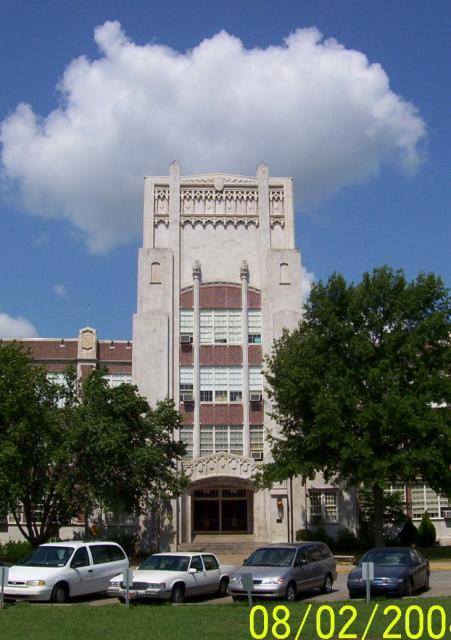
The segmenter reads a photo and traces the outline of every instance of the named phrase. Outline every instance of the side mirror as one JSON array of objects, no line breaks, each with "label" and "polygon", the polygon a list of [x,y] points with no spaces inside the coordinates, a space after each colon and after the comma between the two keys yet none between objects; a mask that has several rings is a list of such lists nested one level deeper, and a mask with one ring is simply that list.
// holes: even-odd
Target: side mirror
[{"label": "side mirror", "polygon": [[188,571],[189,574],[193,574],[197,573],[197,569],[193,568],[189,568]]},{"label": "side mirror", "polygon": [[84,566],[84,564],[83,560],[75,560],[70,564],[71,568],[75,569]]},{"label": "side mirror", "polygon": [[299,566],[303,566],[308,564],[308,561],[304,558],[300,558],[302,559],[298,559],[297,564]]}]

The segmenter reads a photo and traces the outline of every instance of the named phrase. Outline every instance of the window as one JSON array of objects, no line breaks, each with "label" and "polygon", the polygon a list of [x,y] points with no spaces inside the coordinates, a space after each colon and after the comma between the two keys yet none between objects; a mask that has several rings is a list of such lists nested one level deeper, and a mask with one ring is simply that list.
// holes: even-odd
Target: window
[{"label": "window", "polygon": [[320,522],[324,521],[329,522],[337,522],[338,518],[337,505],[337,492],[334,490],[321,490],[309,489],[310,522]]},{"label": "window", "polygon": [[123,384],[132,384],[132,377],[130,374],[120,373],[114,374],[107,374],[104,376],[108,384],[111,388],[115,388]]},{"label": "window", "polygon": [[260,367],[249,367],[249,392],[263,392],[263,379],[262,372]]},{"label": "window", "polygon": [[248,344],[261,344],[261,310],[248,310]]},{"label": "window", "polygon": [[54,384],[64,386],[66,385],[66,378],[65,373],[61,372],[57,373],[58,372],[48,372],[47,375],[47,379]]},{"label": "window", "polygon": [[90,549],[93,560],[93,564],[97,565],[98,564],[102,564],[110,562],[110,557],[107,545],[90,545]]},{"label": "window", "polygon": [[203,456],[221,452],[233,453],[239,455],[243,455],[243,429],[242,425],[207,425],[200,428],[200,455]]},{"label": "window", "polygon": [[111,562],[120,561],[126,559],[126,557],[123,552],[118,546],[114,545],[108,545],[107,549],[109,553],[110,559]]},{"label": "window", "polygon": [[192,334],[194,327],[194,317],[193,310],[180,310],[180,334]]},{"label": "window", "polygon": [[180,440],[186,444],[186,449],[185,458],[193,458],[193,426],[185,426],[180,428]]},{"label": "window", "polygon": [[431,518],[442,518],[441,513],[442,509],[451,506],[449,500],[445,497],[438,494],[426,485],[423,484],[419,484],[412,487],[411,491],[412,505],[412,515],[413,519],[421,519],[426,511]]},{"label": "window", "polygon": [[217,403],[238,402],[242,402],[242,369],[239,367],[200,367],[200,398],[201,402],[213,402]]},{"label": "window", "polygon": [[203,557],[205,568],[206,571],[217,570],[219,569],[219,565],[215,557],[211,555],[203,555]]},{"label": "window", "polygon": [[158,262],[153,262],[151,265],[151,284],[160,284],[162,280],[161,279],[161,264]]},{"label": "window", "polygon": [[200,344],[242,344],[242,314],[241,310],[227,310],[216,309],[212,310],[200,310]]},{"label": "window", "polygon": [[280,284],[290,284],[289,273],[289,267],[288,263],[281,263],[280,266]]},{"label": "window", "polygon": [[308,559],[310,562],[314,562],[318,561],[322,559],[321,556],[322,556],[321,547],[318,545],[313,545],[307,549],[307,555]]},{"label": "window", "polygon": [[263,452],[263,425],[250,425],[250,449],[251,453],[254,452]]},{"label": "window", "polygon": [[195,569],[199,572],[204,570],[201,558],[200,556],[193,556],[191,560],[190,568]]},{"label": "window", "polygon": [[77,550],[74,555],[71,562],[71,566],[76,567],[80,567],[89,566],[90,563],[86,547],[82,547]]},{"label": "window", "polygon": [[194,371],[192,367],[180,367],[179,375],[180,379],[180,401],[183,401],[183,394],[192,394],[193,392]]}]

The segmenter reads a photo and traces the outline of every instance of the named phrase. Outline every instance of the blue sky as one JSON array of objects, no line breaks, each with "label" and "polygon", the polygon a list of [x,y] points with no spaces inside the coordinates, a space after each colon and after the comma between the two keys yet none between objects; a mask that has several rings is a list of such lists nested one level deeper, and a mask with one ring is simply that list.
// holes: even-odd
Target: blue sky
[{"label": "blue sky", "polygon": [[293,175],[296,181],[297,241],[306,270],[325,280],[332,271],[340,271],[349,279],[358,280],[363,272],[384,263],[404,268],[410,278],[420,271],[436,271],[450,285],[451,194],[450,97],[451,3],[439,0],[429,3],[417,1],[234,1],[110,2],[62,0],[35,2],[4,0],[0,6],[0,118],[2,130],[0,224],[0,334],[5,335],[73,336],[88,322],[97,328],[101,338],[129,338],[136,301],[136,269],[142,205],[142,176],[166,173],[169,161],[179,159],[185,172],[222,171],[253,174],[259,161],[266,160],[272,174]]}]

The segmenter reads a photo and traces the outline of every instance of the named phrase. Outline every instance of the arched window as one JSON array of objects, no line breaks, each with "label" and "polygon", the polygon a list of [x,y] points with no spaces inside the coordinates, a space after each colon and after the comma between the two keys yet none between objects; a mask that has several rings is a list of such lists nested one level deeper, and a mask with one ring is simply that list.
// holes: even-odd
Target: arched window
[{"label": "arched window", "polygon": [[290,284],[289,273],[289,267],[288,263],[281,263],[280,266],[280,284]]},{"label": "arched window", "polygon": [[153,262],[151,265],[151,284],[157,284],[161,283],[161,264],[158,262]]}]

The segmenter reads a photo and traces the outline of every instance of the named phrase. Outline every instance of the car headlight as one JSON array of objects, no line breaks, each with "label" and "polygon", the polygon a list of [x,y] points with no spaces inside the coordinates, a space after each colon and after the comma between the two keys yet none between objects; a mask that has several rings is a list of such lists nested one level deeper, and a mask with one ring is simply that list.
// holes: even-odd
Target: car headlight
[{"label": "car headlight", "polygon": [[29,580],[25,582],[27,586],[45,586],[46,583],[45,580]]},{"label": "car headlight", "polygon": [[277,584],[282,585],[286,583],[286,581],[284,578],[280,577],[275,577],[271,578],[265,578],[262,580],[262,584]]},{"label": "car headlight", "polygon": [[160,582],[162,583],[150,583],[147,585],[147,589],[165,589],[166,587],[166,583],[164,582]]},{"label": "car headlight", "polygon": [[348,580],[348,582],[353,583],[361,583],[365,581],[361,578],[355,577],[350,577]]},{"label": "car headlight", "polygon": [[241,581],[242,580],[238,577],[232,576],[230,580],[230,582],[235,583],[240,583]]}]

